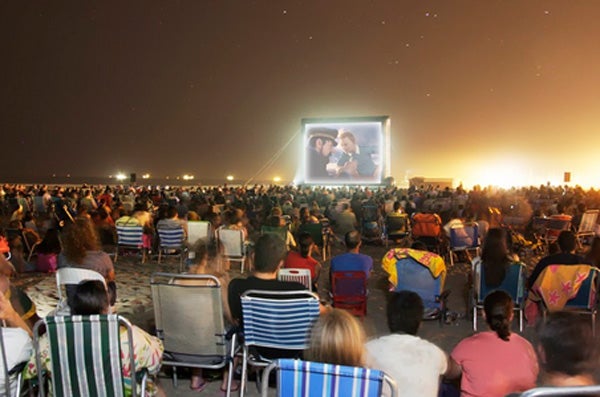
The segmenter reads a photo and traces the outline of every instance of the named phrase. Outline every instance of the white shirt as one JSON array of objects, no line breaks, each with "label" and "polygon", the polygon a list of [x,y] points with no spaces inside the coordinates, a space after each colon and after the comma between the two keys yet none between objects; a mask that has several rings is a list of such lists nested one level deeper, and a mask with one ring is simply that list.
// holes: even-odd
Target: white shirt
[{"label": "white shirt", "polygon": [[441,375],[445,373],[447,369],[448,360],[446,355],[439,347],[432,343],[415,336],[406,334],[391,334],[369,341],[366,345],[368,366],[375,369],[383,370],[396,381],[400,397],[437,397]]},{"label": "white shirt", "polygon": [[[30,359],[33,349],[32,341],[28,333],[24,330],[20,328],[1,328],[8,368],[9,371],[19,363],[26,362]],[[4,395],[5,389],[4,368],[3,360],[0,357],[0,395]],[[16,379],[11,379],[11,396],[16,392]]]}]

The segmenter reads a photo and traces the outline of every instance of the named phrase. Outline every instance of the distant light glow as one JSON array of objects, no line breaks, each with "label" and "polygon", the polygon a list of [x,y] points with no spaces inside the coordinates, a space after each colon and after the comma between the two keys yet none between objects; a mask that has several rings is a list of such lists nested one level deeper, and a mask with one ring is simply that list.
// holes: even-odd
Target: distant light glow
[{"label": "distant light glow", "polygon": [[234,176],[233,175],[229,175],[225,178],[229,181],[233,181],[234,180]]},{"label": "distant light glow", "polygon": [[182,176],[183,180],[193,180],[195,178],[194,175],[183,174],[185,175]]},{"label": "distant light glow", "polygon": [[142,179],[148,179],[150,178],[150,174],[148,173],[142,175]]},{"label": "distant light glow", "polygon": [[126,179],[127,178],[125,174],[123,173],[117,173],[115,177],[117,180],[122,181]]},{"label": "distant light glow", "polygon": [[273,179],[274,182],[279,183],[281,180],[282,179],[278,176],[275,176]]}]

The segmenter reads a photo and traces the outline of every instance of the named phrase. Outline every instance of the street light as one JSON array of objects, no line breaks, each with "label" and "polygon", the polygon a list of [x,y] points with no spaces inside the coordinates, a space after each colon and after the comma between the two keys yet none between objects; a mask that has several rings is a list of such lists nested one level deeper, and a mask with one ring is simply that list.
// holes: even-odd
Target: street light
[{"label": "street light", "polygon": [[273,180],[275,183],[279,183],[281,180],[282,179],[278,176],[275,176],[273,179]]},{"label": "street light", "polygon": [[233,175],[229,175],[225,178],[229,181],[233,181],[234,180],[234,176]]}]

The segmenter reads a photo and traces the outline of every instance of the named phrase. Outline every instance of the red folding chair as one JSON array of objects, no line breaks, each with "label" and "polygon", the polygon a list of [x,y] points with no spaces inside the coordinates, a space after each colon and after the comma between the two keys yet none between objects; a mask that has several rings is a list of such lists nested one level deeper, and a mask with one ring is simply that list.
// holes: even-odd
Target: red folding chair
[{"label": "red folding chair", "polygon": [[332,273],[331,279],[333,307],[343,309],[348,311],[355,316],[365,316],[367,312],[367,281],[366,274],[362,271],[338,271]]}]

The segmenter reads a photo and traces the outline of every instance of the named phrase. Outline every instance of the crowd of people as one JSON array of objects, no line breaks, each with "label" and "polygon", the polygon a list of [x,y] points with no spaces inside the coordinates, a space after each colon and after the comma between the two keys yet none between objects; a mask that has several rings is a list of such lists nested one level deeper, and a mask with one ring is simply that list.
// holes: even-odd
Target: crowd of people
[{"label": "crowd of people", "polygon": [[[519,261],[510,237],[510,232],[534,233],[532,222],[533,217],[567,216],[576,226],[587,208],[600,208],[600,193],[577,188],[545,186],[507,190],[479,189],[395,188],[329,188],[280,186],[163,188],[112,186],[61,187],[6,185],[0,189],[0,205],[5,223],[2,234],[7,244],[10,261],[1,256],[0,272],[7,281],[15,272],[56,270],[61,267],[80,267],[96,271],[103,276],[104,282],[85,282],[67,290],[68,306],[73,314],[107,313],[117,300],[116,273],[112,260],[102,248],[116,243],[115,225],[143,226],[145,248],[152,253],[157,250],[157,228],[183,228],[187,235],[187,221],[206,220],[214,231],[224,228],[241,230],[253,251],[252,272],[248,277],[229,279],[229,266],[221,267],[214,233],[207,243],[193,246],[188,269],[190,273],[216,275],[223,283],[224,318],[233,327],[243,327],[243,318],[240,297],[247,290],[289,291],[306,290],[304,284],[277,280],[277,271],[283,267],[310,269],[314,289],[329,284],[323,275],[326,264],[317,255],[319,248],[311,235],[301,230],[304,224],[321,224],[333,240],[344,246],[346,252],[331,258],[329,275],[337,271],[362,271],[369,278],[374,268],[373,257],[360,252],[364,239],[361,234],[365,206],[375,207],[379,218],[401,214],[435,213],[450,230],[463,221],[477,221],[482,225],[483,249],[478,261],[483,265],[484,282],[492,288],[501,284],[510,265]],[[540,327],[538,347],[512,331],[513,299],[505,292],[497,290],[484,298],[484,314],[489,330],[464,339],[448,355],[436,345],[417,336],[424,313],[423,301],[416,292],[402,291],[390,293],[387,305],[387,318],[390,334],[368,341],[360,322],[347,312],[321,304],[321,314],[311,332],[310,346],[307,352],[262,350],[262,357],[297,357],[322,362],[382,369],[394,378],[405,396],[501,396],[535,387],[541,367],[544,375],[540,383],[556,386],[594,384],[593,374],[598,358],[589,323],[565,313],[552,314]],[[576,240],[573,232],[568,230],[557,235],[557,250],[542,258],[533,268],[527,286],[532,288],[540,274],[550,265],[599,265],[600,239],[594,238],[585,257],[576,254]],[[20,351],[10,352],[12,363],[31,353],[30,343],[32,302],[18,307],[5,296],[0,298],[0,317],[19,341]],[[137,328],[140,365],[158,373],[163,348],[160,340]],[[201,370],[193,370],[190,388],[201,392],[207,383]],[[286,228],[285,239],[271,233],[260,234],[263,226]],[[37,245],[38,262],[35,266],[27,260],[28,250]],[[35,377],[33,360],[26,368],[28,377]],[[426,250],[427,246],[417,245],[417,249]]]}]

